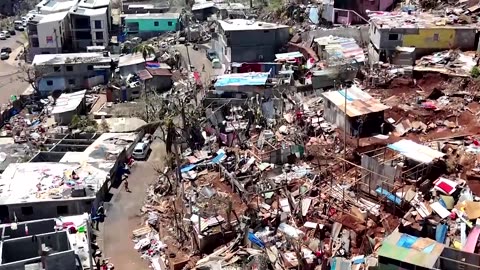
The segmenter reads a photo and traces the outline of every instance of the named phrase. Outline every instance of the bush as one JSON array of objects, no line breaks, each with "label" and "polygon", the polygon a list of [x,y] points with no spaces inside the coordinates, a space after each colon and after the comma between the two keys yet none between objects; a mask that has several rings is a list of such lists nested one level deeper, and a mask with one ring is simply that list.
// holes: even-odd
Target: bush
[{"label": "bush", "polygon": [[470,71],[472,77],[475,78],[479,77],[480,75],[480,68],[479,70],[478,66],[474,66],[471,71],[471,73]]}]

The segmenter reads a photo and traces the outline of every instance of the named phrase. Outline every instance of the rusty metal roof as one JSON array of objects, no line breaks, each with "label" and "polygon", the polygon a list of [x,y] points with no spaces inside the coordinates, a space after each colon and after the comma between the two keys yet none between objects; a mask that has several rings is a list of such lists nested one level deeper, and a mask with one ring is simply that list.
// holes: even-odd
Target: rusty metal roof
[{"label": "rusty metal roof", "polygon": [[[390,108],[371,96],[367,93],[363,91],[355,85],[345,90],[332,91],[323,93],[323,96],[330,101],[340,108],[341,111],[345,112],[345,108],[346,106],[346,114],[350,117],[354,117],[371,113],[383,111]],[[345,101],[347,104],[345,106]]]}]

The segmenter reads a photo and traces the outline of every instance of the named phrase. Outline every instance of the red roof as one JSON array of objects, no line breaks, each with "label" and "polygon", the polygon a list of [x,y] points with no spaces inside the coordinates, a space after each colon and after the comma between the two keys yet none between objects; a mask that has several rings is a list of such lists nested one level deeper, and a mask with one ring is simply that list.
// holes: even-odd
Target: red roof
[{"label": "red roof", "polygon": [[153,76],[172,76],[172,74],[170,70],[161,68],[147,68],[148,72]]},{"label": "red roof", "polygon": [[154,78],[152,76],[147,70],[143,69],[144,70],[137,71],[136,73],[140,78],[140,79],[144,81],[150,79]]}]

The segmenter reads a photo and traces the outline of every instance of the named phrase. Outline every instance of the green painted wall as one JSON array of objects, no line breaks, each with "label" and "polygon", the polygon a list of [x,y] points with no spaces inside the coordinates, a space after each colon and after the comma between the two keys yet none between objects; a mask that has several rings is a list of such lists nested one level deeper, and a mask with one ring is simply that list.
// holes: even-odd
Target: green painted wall
[{"label": "green painted wall", "polygon": [[179,20],[174,18],[168,19],[161,18],[155,19],[148,18],[143,19],[141,18],[131,19],[127,19],[126,17],[125,22],[125,26],[126,24],[127,28],[129,23],[138,23],[139,27],[138,31],[141,32],[153,32],[172,31],[176,31],[177,29],[178,24]]}]

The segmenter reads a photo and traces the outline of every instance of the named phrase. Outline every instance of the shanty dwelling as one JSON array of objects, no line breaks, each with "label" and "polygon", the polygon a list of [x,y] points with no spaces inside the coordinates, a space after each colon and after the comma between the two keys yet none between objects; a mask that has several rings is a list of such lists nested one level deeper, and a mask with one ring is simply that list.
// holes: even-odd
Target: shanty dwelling
[{"label": "shanty dwelling", "polygon": [[83,115],[86,111],[86,103],[85,98],[86,90],[76,92],[72,93],[62,93],[59,98],[56,99],[55,104],[50,112],[53,115],[57,125],[68,125],[72,120],[75,115]]},{"label": "shanty dwelling", "polygon": [[1,235],[0,250],[1,255],[0,270],[15,270],[34,269],[57,270],[94,269],[93,261],[89,255],[91,251],[89,238],[90,230],[88,214],[84,214],[75,216],[64,216],[53,219],[43,219],[21,222],[7,224],[0,228]]},{"label": "shanty dwelling", "polygon": [[353,136],[360,137],[369,135],[382,133],[382,128],[384,121],[384,111],[389,108],[389,107],[381,103],[362,90],[357,85],[352,85],[350,88],[336,91],[331,91],[323,93],[324,101],[324,116],[327,121],[336,125],[345,131],[348,135]]},{"label": "shanty dwelling", "polygon": [[[439,239],[433,236],[437,241],[430,238],[421,237],[399,232],[398,228],[383,240],[382,244],[378,251],[378,269],[443,269],[447,270],[452,269],[458,269],[479,270],[480,255],[463,251],[451,248],[444,244],[445,239]],[[437,225],[442,227],[442,224]]]},{"label": "shanty dwelling", "polygon": [[[443,159],[445,154],[426,145],[419,144],[410,140],[403,139],[397,142],[390,144],[383,148],[377,148],[371,151],[363,152],[361,156],[362,176],[362,181],[358,183],[362,191],[371,195],[375,195],[386,196],[392,198],[390,192],[394,192],[394,185],[396,180],[403,179],[409,183],[419,188],[423,185],[426,179],[434,180],[438,178],[445,166]],[[394,199],[388,199],[400,206],[402,202]],[[408,194],[401,198],[397,196],[400,201],[400,199],[411,200]]]}]

